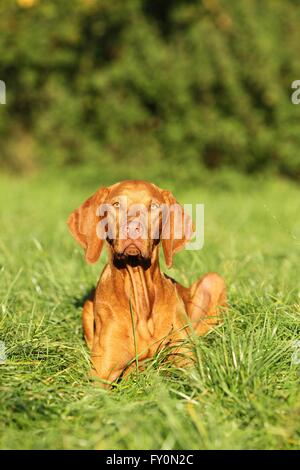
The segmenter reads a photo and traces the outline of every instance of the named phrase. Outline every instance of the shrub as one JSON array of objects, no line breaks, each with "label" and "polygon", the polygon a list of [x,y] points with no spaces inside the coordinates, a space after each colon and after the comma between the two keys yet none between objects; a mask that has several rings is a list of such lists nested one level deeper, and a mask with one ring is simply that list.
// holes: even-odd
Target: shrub
[{"label": "shrub", "polygon": [[298,32],[300,8],[295,0],[245,0],[241,1],[209,0],[118,0],[70,0],[45,2],[41,0],[7,1],[0,4],[0,24],[2,40],[0,44],[1,66],[0,78],[7,84],[7,104],[0,107],[0,134],[2,138],[2,165],[17,169],[30,169],[36,166],[77,164],[110,160],[135,163],[149,161],[167,165],[185,163],[192,172],[204,164],[209,167],[232,166],[248,173],[268,168],[296,178],[300,178],[299,131],[300,107],[291,104],[291,82],[298,78],[300,47]]}]

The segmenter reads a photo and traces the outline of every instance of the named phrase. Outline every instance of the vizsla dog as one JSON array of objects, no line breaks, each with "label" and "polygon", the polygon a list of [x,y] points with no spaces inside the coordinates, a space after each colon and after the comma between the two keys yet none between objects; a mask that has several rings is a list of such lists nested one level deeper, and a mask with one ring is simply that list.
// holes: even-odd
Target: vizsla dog
[{"label": "vizsla dog", "polygon": [[182,249],[193,234],[193,226],[190,217],[177,202],[170,191],[164,190],[149,182],[127,180],[105,188],[101,188],[69,216],[68,223],[71,233],[84,249],[87,263],[95,263],[99,258],[105,242],[108,249],[108,262],[103,271],[97,286],[93,299],[86,301],[83,308],[83,327],[86,341],[90,349],[94,374],[106,384],[113,383],[137,356],[139,362],[152,356],[166,344],[179,344],[190,335],[192,328],[197,335],[203,335],[213,326],[219,323],[220,317],[219,307],[226,307],[226,293],[223,279],[217,273],[209,273],[186,288],[161,272],[159,262],[159,247],[162,246],[167,268],[171,267],[174,253]]}]

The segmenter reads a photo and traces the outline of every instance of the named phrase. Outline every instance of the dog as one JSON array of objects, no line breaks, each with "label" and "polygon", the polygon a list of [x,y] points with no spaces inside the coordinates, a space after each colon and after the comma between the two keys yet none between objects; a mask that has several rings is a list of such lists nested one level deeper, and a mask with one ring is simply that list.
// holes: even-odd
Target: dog
[{"label": "dog", "polygon": [[88,263],[95,263],[99,258],[105,243],[108,250],[108,262],[104,268],[93,296],[84,303],[82,319],[85,339],[91,352],[92,373],[108,386],[116,381],[133,363],[137,357],[139,363],[154,356],[158,350],[168,344],[176,345],[186,339],[192,332],[202,336],[221,321],[220,308],[226,307],[226,292],[224,280],[216,273],[209,273],[200,278],[189,287],[185,287],[161,272],[159,261],[159,250],[161,245],[167,267],[171,268],[174,254],[182,249],[192,236],[194,231],[192,221],[170,191],[161,189],[156,185],[146,181],[126,180],[107,187],[102,187],[69,216],[68,225],[73,236],[85,250],[85,258]]}]

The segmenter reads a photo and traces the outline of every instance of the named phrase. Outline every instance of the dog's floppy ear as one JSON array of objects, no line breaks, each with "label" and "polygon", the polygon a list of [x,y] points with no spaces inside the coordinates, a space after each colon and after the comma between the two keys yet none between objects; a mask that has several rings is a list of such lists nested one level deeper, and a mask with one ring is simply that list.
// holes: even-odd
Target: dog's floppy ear
[{"label": "dog's floppy ear", "polygon": [[166,211],[163,211],[162,236],[162,244],[166,265],[168,268],[172,268],[173,258],[174,254],[181,250],[187,242],[191,239],[194,232],[194,227],[190,215],[184,212],[184,208],[178,203],[173,195],[170,191],[164,190],[163,189],[162,194],[165,201],[165,205]]},{"label": "dog's floppy ear", "polygon": [[67,222],[70,230],[73,236],[85,250],[85,258],[88,263],[94,263],[99,259],[104,241],[97,233],[97,225],[101,219],[97,214],[99,206],[103,204],[109,192],[109,188],[100,188],[95,194],[88,199],[77,209],[72,212],[69,217]]}]

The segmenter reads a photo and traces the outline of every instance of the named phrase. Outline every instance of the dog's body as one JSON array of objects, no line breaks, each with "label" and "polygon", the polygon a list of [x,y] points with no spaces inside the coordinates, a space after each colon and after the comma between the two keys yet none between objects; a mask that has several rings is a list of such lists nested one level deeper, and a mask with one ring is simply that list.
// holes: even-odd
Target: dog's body
[{"label": "dog's body", "polygon": [[[202,335],[219,322],[218,308],[226,306],[226,294],[223,280],[217,273],[209,273],[196,282],[189,288],[185,288],[161,272],[159,264],[159,244],[162,244],[167,266],[171,267],[173,254],[181,249],[191,235],[191,222],[188,218],[189,231],[187,235],[181,231],[181,236],[174,240],[174,217],[169,216],[171,237],[163,238],[164,228],[158,208],[164,204],[180,207],[170,192],[161,190],[153,184],[141,181],[125,181],[99,191],[71,214],[68,223],[73,235],[85,249],[87,262],[95,262],[99,258],[104,240],[97,235],[96,229],[101,217],[96,214],[100,204],[110,204],[113,208],[113,219],[116,223],[116,213],[122,213],[120,202],[124,196],[128,202],[126,209],[128,215],[130,207],[143,203],[147,210],[146,216],[155,212],[150,224],[157,227],[158,238],[152,238],[148,229],[142,238],[143,227],[140,216],[129,216],[124,227],[117,223],[115,225],[114,237],[106,236],[109,260],[103,271],[97,286],[93,299],[86,301],[83,310],[83,327],[86,340],[90,349],[95,374],[100,378],[111,383],[118,378],[126,367],[136,358],[140,361],[153,356],[158,349],[169,343],[174,344],[187,337],[192,328],[197,334]],[[126,232],[126,237],[122,237],[122,230]],[[183,213],[183,220],[188,217]]]}]

